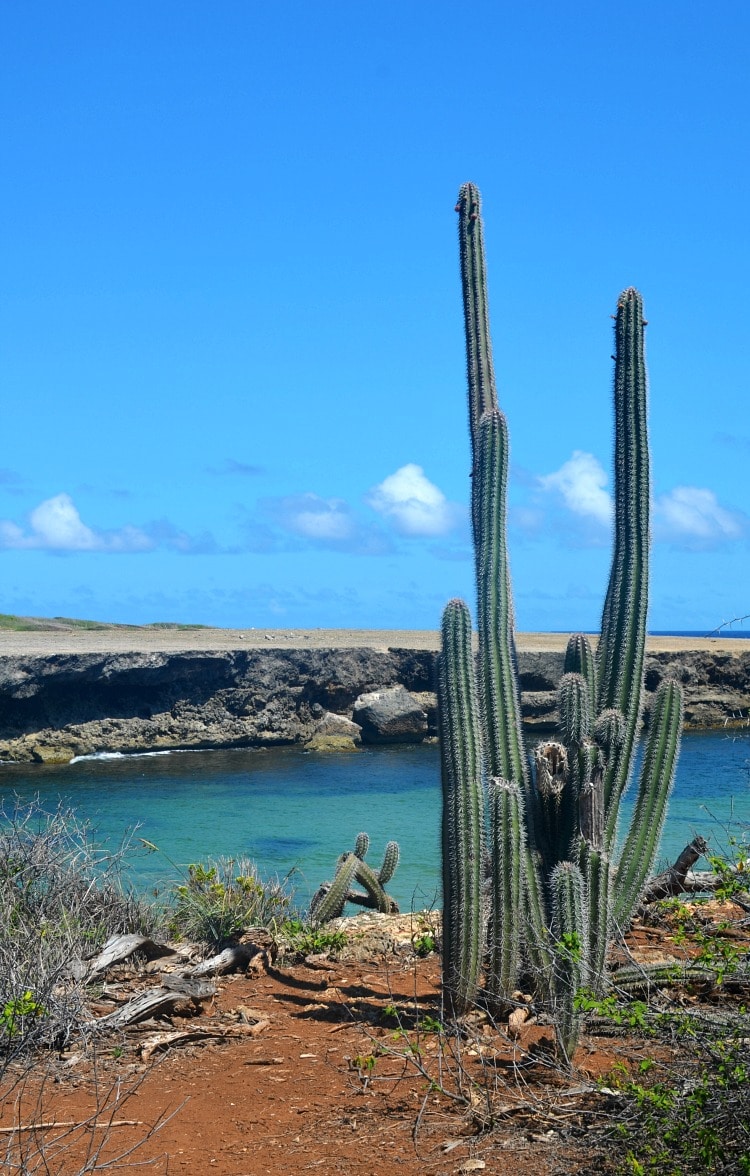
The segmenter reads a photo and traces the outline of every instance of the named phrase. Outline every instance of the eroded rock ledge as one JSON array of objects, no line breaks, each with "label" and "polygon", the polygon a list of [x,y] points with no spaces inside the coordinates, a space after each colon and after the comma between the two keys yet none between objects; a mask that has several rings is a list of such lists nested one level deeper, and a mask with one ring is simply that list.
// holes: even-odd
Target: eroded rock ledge
[{"label": "eroded rock ledge", "polygon": [[[93,752],[302,744],[321,747],[351,747],[359,740],[384,741],[356,724],[355,704],[361,695],[400,686],[415,696],[412,733],[400,728],[397,737],[418,740],[435,733],[434,679],[435,651],[429,648],[367,648],[350,645],[333,648],[246,648],[33,654],[0,656],[0,759],[28,762],[61,762]],[[686,695],[686,727],[746,726],[750,709],[750,651],[708,650],[651,651],[647,656],[646,703],[663,676],[673,675],[684,684]],[[554,719],[555,688],[563,666],[561,651],[534,652],[521,650],[519,657],[525,723],[544,731]]]}]

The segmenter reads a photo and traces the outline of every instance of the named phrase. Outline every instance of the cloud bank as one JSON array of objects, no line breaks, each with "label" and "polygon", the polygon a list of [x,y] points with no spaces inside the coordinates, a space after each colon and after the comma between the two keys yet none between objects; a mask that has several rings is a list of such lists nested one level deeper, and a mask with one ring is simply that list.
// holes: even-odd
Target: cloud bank
[{"label": "cloud bank", "polygon": [[[655,497],[652,503],[653,538],[679,547],[692,548],[712,547],[741,539],[749,530],[747,517],[740,512],[722,507],[712,489],[692,486],[678,486],[668,492]],[[578,518],[610,527],[613,516],[613,500],[607,489],[608,477],[603,467],[593,455],[582,451],[576,451],[556,472],[538,477],[538,485],[544,494],[553,494],[566,509]],[[539,530],[539,521],[537,516],[534,523]]]},{"label": "cloud bank", "polygon": [[88,553],[123,554],[143,553],[166,547],[182,553],[202,553],[219,550],[212,536],[204,535],[195,539],[166,520],[162,520],[140,527],[128,524],[118,529],[97,530],[84,523],[70,495],[64,492],[43,501],[29,513],[26,528],[10,520],[0,520],[0,550],[43,550],[59,553]]},{"label": "cloud bank", "polygon": [[62,552],[137,552],[148,551],[154,547],[154,543],[144,531],[129,525],[118,530],[96,531],[85,524],[68,493],[61,493],[42,502],[30,512],[26,530],[9,520],[0,520],[0,546],[7,549],[39,549]]},{"label": "cloud bank", "polygon": [[592,454],[576,450],[571,457],[559,470],[548,475],[540,476],[538,480],[542,490],[556,492],[569,510],[578,515],[593,519],[608,526],[612,523],[613,509],[612,499],[606,488],[608,477],[602,466]]}]

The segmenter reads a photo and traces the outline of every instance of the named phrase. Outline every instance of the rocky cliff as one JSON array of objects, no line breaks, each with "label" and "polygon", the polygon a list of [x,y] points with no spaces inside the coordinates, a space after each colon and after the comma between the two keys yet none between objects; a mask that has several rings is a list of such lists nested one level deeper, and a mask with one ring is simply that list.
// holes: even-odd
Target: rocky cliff
[{"label": "rocky cliff", "polygon": [[[334,718],[351,719],[360,695],[400,685],[416,697],[428,720],[415,729],[414,739],[434,732],[434,650],[422,648],[351,648],[247,648],[138,652],[69,652],[0,656],[0,758],[15,761],[58,762],[92,752],[296,744],[341,745],[359,737],[360,728]],[[650,652],[647,659],[647,700],[663,676],[673,675],[685,685],[687,727],[744,726],[750,713],[750,653],[708,649]],[[522,652],[519,657],[525,722],[530,727],[547,730],[554,718],[554,693],[562,668],[562,652]]]}]

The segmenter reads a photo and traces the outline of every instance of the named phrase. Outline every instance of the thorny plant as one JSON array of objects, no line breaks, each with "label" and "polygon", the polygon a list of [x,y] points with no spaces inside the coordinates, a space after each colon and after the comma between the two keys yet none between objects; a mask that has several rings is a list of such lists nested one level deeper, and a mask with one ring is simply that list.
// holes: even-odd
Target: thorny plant
[{"label": "thorny plant", "polygon": [[126,889],[121,875],[127,840],[114,852],[96,846],[89,826],[62,806],[48,813],[37,802],[0,809],[0,1067],[20,1054],[47,1045],[63,1046],[86,1020],[84,989],[79,979],[81,961],[93,955],[111,934],[148,931],[152,928],[154,915],[147,905]]}]

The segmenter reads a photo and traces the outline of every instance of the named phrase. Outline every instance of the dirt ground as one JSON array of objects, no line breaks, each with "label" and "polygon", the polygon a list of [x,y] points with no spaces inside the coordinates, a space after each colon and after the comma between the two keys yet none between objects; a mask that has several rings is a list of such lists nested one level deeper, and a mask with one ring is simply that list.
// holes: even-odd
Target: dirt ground
[{"label": "dirt ground", "polygon": [[[143,652],[222,651],[243,648],[365,648],[380,649],[397,648],[439,650],[439,634],[438,630],[282,629],[215,629],[207,628],[185,629],[149,627],[111,627],[89,630],[61,626],[57,628],[34,631],[0,630],[0,656],[47,656],[57,654]],[[704,649],[711,652],[745,653],[750,647],[750,640],[717,636],[708,638],[649,637],[646,647],[653,652]],[[569,635],[565,633],[518,633],[517,640],[518,650],[533,652],[564,651]]]},{"label": "dirt ground", "polygon": [[[136,1147],[117,1170],[132,1171],[139,1162],[152,1161],[147,1171],[228,1176],[277,1176],[317,1172],[339,1176],[462,1176],[467,1173],[564,1176],[604,1171],[602,1143],[591,1131],[606,1118],[610,1104],[596,1084],[617,1062],[635,1070],[655,1046],[645,1038],[584,1033],[569,1074],[551,1058],[551,1027],[529,1021],[514,1033],[478,1014],[460,1040],[440,1035],[439,958],[434,953],[422,958],[413,952],[434,916],[397,916],[365,916],[347,921],[348,945],[338,960],[325,953],[292,963],[260,956],[244,973],[219,978],[215,997],[197,1006],[186,1000],[172,1015],[138,1024],[101,1041],[96,1067],[90,1054],[74,1046],[53,1062],[45,1084],[40,1069],[16,1091],[6,1091],[0,1106],[0,1156],[14,1124],[31,1170],[70,1176],[100,1148],[99,1160],[111,1160]],[[165,964],[157,960],[148,965],[121,964],[111,969],[93,1011],[99,1016],[154,979],[154,972]],[[629,938],[628,953],[642,961],[685,958],[689,951],[667,930],[638,925]],[[748,947],[741,908],[711,903],[703,917]],[[45,1149],[45,1167],[37,1167],[40,1146]],[[489,1105],[495,1122],[488,1131]]]}]

